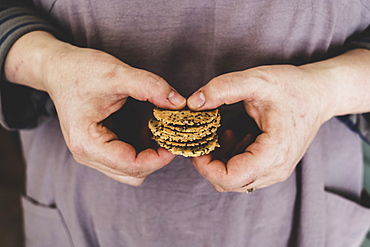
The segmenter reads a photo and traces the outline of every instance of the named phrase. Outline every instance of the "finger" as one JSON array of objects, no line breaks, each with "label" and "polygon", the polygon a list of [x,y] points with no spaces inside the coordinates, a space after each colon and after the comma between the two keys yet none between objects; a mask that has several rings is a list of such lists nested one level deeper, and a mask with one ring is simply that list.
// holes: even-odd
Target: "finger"
[{"label": "finger", "polygon": [[148,101],[157,106],[161,108],[170,109],[180,109],[186,106],[186,99],[182,96],[161,77],[150,72],[144,70],[134,69],[130,68],[128,71],[124,71],[124,75],[125,83],[121,83],[120,91],[138,100],[143,101]]},{"label": "finger", "polygon": [[232,73],[219,76],[213,79],[207,84],[198,90],[192,95],[188,98],[187,103],[188,107],[193,110],[200,110],[213,109],[218,107],[224,104],[232,104],[250,98],[254,96],[255,88],[256,83],[248,83],[247,78],[240,78],[245,75],[237,72]]},{"label": "finger", "polygon": [[138,178],[143,178],[154,171],[159,169],[172,161],[175,156],[162,148],[157,150],[147,149],[137,154],[136,150],[130,145],[117,139],[116,135],[102,125],[97,124],[91,126],[89,130],[89,134],[81,137],[76,143],[83,143],[83,146],[74,145],[71,150],[78,162],[89,166],[104,172],[119,176],[126,176]]},{"label": "finger", "polygon": [[[212,178],[214,177],[213,173],[217,172],[224,172],[225,168],[225,167],[224,163],[218,160],[214,160],[212,159],[212,155],[208,154],[209,155],[204,155],[197,157],[195,157],[191,159],[193,164],[199,173],[209,181],[213,185],[216,181]],[[219,166],[218,170],[215,166]],[[212,164],[215,163],[215,165]]]},{"label": "finger", "polygon": [[[196,157],[192,159],[192,161],[195,167],[201,175],[205,177],[212,185],[215,189],[216,190],[220,192],[231,191],[237,189],[234,187],[229,187],[228,183],[225,181],[227,181],[229,176],[227,167],[224,162],[223,162],[219,160],[214,160],[211,155],[203,155],[205,156]],[[242,187],[241,185],[238,189]]]},{"label": "finger", "polygon": [[256,187],[264,187],[268,179],[263,178],[270,173],[270,167],[273,171],[275,165],[282,164],[285,162],[281,157],[276,150],[278,150],[277,145],[273,145],[266,133],[263,133],[246,149],[244,153],[237,155],[232,158],[225,164],[218,160],[213,160],[209,157],[202,156],[193,159],[193,162],[197,170],[207,179],[212,183],[216,190],[221,191],[244,191],[249,188]]},{"label": "finger", "polygon": [[255,139],[253,134],[249,133],[238,143],[232,153],[232,156],[234,156],[241,153],[252,143],[253,143],[254,139]]},{"label": "finger", "polygon": [[[289,164],[288,158],[289,148],[282,146],[281,142],[274,140],[267,134],[263,133],[257,137],[255,141],[251,145],[247,147],[244,153],[235,156],[227,162],[228,172],[230,178],[239,174],[245,174],[239,178],[242,180],[235,179],[235,184],[231,178],[222,183],[228,183],[229,187],[240,188],[240,184],[249,188],[254,187],[262,188],[281,181],[285,180],[291,172],[291,166]],[[283,150],[288,150],[285,152],[281,151]]]},{"label": "finger", "polygon": [[212,156],[216,159],[221,160],[224,162],[225,162],[230,158],[233,151],[235,147],[236,143],[236,139],[235,135],[233,131],[229,129],[227,129],[223,134],[221,139],[220,140],[220,148],[216,149],[212,154]]},{"label": "finger", "polygon": [[294,166],[289,166],[292,169],[287,169],[288,166],[279,166],[281,167],[276,166],[275,167],[271,167],[270,171],[264,175],[259,178],[251,187],[264,188],[272,185],[286,180],[291,175],[294,170]]},{"label": "finger", "polygon": [[[96,148],[100,148],[101,152],[97,153],[97,160],[102,164],[109,167],[114,170],[120,171],[124,174],[131,177],[139,178],[143,178],[147,176],[151,173],[161,168],[171,162],[175,156],[162,148],[157,150],[151,149],[147,149],[142,151],[136,155],[136,151],[130,152],[132,147],[128,144],[117,140],[103,145]],[[113,155],[111,156],[107,162],[107,155]]]},{"label": "finger", "polygon": [[145,125],[141,127],[139,133],[139,139],[137,147],[136,147],[138,151],[141,151],[147,148],[155,148],[157,147],[156,142],[152,139],[153,135],[147,125]]},{"label": "finger", "polygon": [[198,171],[211,183],[216,190],[220,192],[233,191],[245,191],[240,189],[246,184],[250,184],[256,180],[256,173],[252,173],[236,174],[235,168],[233,171],[229,171],[228,165],[219,160],[209,160],[203,159],[200,157],[196,157],[198,158],[194,158],[193,163]]},{"label": "finger", "polygon": [[193,159],[193,163],[196,168],[200,174],[206,178],[212,185],[216,191],[222,192],[231,191],[236,191],[240,189],[241,192],[245,190],[241,190],[242,184],[241,186],[242,182],[236,183],[240,186],[234,186],[227,180],[234,179],[238,179],[235,177],[231,178],[226,165],[222,161],[218,160],[212,160],[211,154],[194,158]]},{"label": "finger", "polygon": [[139,186],[144,182],[145,178],[138,178],[122,175],[118,175],[103,171],[100,171],[104,174],[112,179],[113,179],[121,183],[129,184],[130,185],[135,186]]}]

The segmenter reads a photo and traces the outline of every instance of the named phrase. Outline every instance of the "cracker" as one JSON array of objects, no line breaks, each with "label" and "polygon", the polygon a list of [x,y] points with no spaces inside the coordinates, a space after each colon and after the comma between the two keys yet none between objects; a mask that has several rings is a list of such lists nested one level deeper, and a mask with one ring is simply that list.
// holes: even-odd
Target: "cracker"
[{"label": "cracker", "polygon": [[165,123],[169,123],[175,125],[191,125],[206,124],[217,118],[219,115],[218,109],[213,110],[209,111],[200,111],[202,112],[187,110],[183,110],[179,111],[173,110],[164,110],[156,108],[153,110],[153,114],[156,119]]},{"label": "cracker", "polygon": [[159,135],[154,135],[154,137],[156,137],[161,138],[158,140],[163,140],[173,142],[191,142],[203,139],[204,138],[215,133],[215,132],[211,133],[205,133],[201,135],[191,134],[184,134],[180,135],[179,133],[176,133],[172,135],[161,134]]},{"label": "cracker", "polygon": [[217,130],[220,125],[221,117],[217,109],[216,110],[199,112],[188,110],[164,110],[156,108],[153,112],[155,119],[151,119],[147,125],[153,134],[153,139],[162,147],[173,153],[187,157],[196,157],[201,155],[208,154],[216,148],[220,146],[218,142]]},{"label": "cracker", "polygon": [[220,118],[215,118],[217,119],[214,119],[210,122],[206,124],[188,125],[175,125],[167,123],[164,123],[165,127],[166,127],[175,131],[180,132],[187,132],[196,133],[200,131],[204,131],[212,127],[220,127]]},{"label": "cracker", "polygon": [[208,154],[214,150],[216,149],[214,148],[220,147],[217,140],[215,139],[205,144],[193,147],[181,147],[166,145],[162,143],[159,143],[161,147],[163,147],[170,151],[172,153],[177,155],[181,155],[185,157],[197,157],[203,155]]},{"label": "cracker", "polygon": [[197,130],[194,126],[193,132],[183,132],[174,130],[169,128],[168,126],[161,122],[155,119],[151,119],[148,124],[149,129],[150,129],[154,136],[159,136],[163,139],[170,139],[174,141],[180,141],[178,140],[189,141],[199,139],[216,132],[218,128],[218,126],[211,126],[203,128],[203,126]]},{"label": "cracker", "polygon": [[193,140],[191,141],[186,141],[170,140],[168,139],[166,140],[157,136],[154,136],[153,139],[158,142],[161,142],[165,144],[170,146],[187,147],[192,147],[202,145],[207,143],[213,140],[213,139],[217,139],[218,137],[216,133],[213,133],[202,138]]}]

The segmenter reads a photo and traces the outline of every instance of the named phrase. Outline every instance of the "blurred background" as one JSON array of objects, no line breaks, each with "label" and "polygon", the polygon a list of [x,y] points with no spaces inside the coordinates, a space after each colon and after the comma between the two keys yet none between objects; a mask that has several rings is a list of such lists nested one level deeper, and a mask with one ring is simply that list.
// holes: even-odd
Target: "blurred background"
[{"label": "blurred background", "polygon": [[[20,202],[20,196],[24,190],[24,186],[25,170],[18,133],[6,131],[0,125],[0,247],[23,247],[23,241],[22,214]],[[370,195],[370,148],[367,144],[363,143],[364,153],[365,168],[364,188],[367,194]],[[370,230],[369,232],[361,247],[370,247]]]}]

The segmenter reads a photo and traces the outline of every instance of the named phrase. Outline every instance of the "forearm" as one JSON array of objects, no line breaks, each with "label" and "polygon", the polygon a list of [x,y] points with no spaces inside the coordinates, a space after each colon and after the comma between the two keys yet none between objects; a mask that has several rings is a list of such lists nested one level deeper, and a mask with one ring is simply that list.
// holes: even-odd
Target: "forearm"
[{"label": "forearm", "polygon": [[328,99],[323,99],[323,101],[328,100],[332,102],[329,102],[332,116],[337,116],[358,113],[370,112],[370,51],[365,49],[355,49],[336,57],[323,61],[305,65],[301,67],[311,73],[318,82],[326,85],[325,90],[327,91]]},{"label": "forearm", "polygon": [[0,72],[2,79],[4,76],[4,63],[9,51],[13,45],[21,39],[28,33],[39,30],[45,31],[57,36],[60,38],[61,35],[58,30],[57,30],[45,20],[39,17],[37,12],[34,11],[31,4],[28,5],[24,3],[29,1],[0,1],[0,17],[1,21],[0,30],[0,64],[1,68]]}]

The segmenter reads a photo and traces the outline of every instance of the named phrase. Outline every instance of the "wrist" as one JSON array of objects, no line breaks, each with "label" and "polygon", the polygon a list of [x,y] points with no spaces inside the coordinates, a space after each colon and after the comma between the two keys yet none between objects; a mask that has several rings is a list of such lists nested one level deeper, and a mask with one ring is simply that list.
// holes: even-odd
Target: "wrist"
[{"label": "wrist", "polygon": [[333,58],[319,62],[300,66],[314,76],[317,85],[323,92],[322,101],[327,110],[327,118],[342,115],[369,112],[370,110],[370,82],[369,78],[370,66],[370,51],[361,49],[353,50]]},{"label": "wrist", "polygon": [[338,111],[338,101],[340,100],[339,91],[342,91],[337,87],[339,86],[335,79],[336,75],[335,71],[336,69],[335,65],[327,61],[313,63],[300,66],[308,75],[309,79],[308,83],[311,83],[314,90],[313,92],[317,94],[312,96],[316,102],[317,111],[321,110],[322,114],[322,123],[337,115]]},{"label": "wrist", "polygon": [[58,52],[63,49],[69,46],[73,46],[56,39],[53,35],[43,31],[34,31],[24,35],[14,43],[5,60],[4,69],[5,78],[9,81],[15,83],[27,86],[43,91],[47,91],[47,77],[50,66],[52,66],[52,62]]}]

